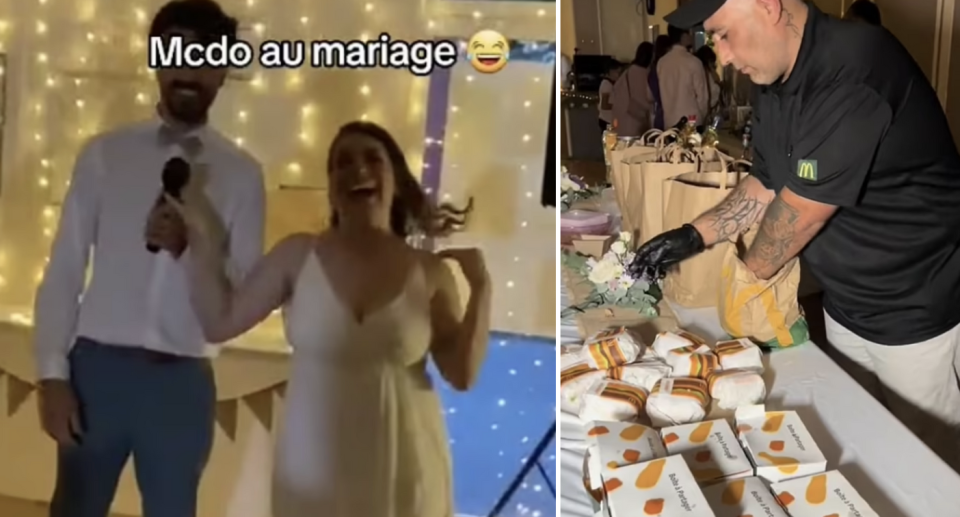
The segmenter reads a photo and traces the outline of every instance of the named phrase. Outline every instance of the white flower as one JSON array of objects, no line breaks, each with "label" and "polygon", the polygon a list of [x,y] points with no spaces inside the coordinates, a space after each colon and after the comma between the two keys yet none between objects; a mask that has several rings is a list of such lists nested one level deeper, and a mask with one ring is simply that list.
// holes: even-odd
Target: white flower
[{"label": "white flower", "polygon": [[629,232],[624,231],[619,233],[619,241],[624,242],[622,243],[627,243],[631,242],[632,238],[632,234]]},{"label": "white flower", "polygon": [[617,241],[610,245],[610,251],[618,255],[622,255],[622,254],[626,253],[626,247],[624,243],[620,241]]},{"label": "white flower", "polygon": [[632,277],[628,275],[624,275],[619,278],[617,282],[618,282],[618,289],[628,290],[634,285],[635,281]]},{"label": "white flower", "polygon": [[623,266],[616,262],[605,260],[601,260],[594,265],[589,272],[588,279],[595,284],[601,284],[606,283],[623,276],[624,271]]}]

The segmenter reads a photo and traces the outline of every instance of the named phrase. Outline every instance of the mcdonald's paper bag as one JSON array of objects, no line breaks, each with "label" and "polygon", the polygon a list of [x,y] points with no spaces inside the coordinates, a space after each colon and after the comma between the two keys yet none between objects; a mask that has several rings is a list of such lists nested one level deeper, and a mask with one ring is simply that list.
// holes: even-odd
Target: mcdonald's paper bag
[{"label": "mcdonald's paper bag", "polygon": [[639,217],[633,213],[637,210],[628,202],[628,198],[637,187],[633,185],[640,180],[639,176],[630,173],[630,165],[633,161],[644,162],[656,159],[656,152],[644,146],[637,146],[611,152],[616,159],[611,168],[611,181],[622,219],[622,231],[633,231],[634,223],[631,222]]},{"label": "mcdonald's paper bag", "polygon": [[734,338],[747,338],[769,348],[786,348],[809,341],[809,330],[797,298],[801,272],[799,259],[794,258],[771,278],[767,280],[760,280],[739,258],[757,233],[755,229],[743,237],[739,246],[730,245],[725,250],[723,261],[718,304],[721,327]]},{"label": "mcdonald's paper bag", "polygon": [[639,166],[643,192],[643,202],[640,206],[640,229],[637,236],[640,243],[647,241],[670,228],[664,225],[664,213],[672,184],[668,179],[690,172],[722,172],[726,169],[724,163],[735,163],[733,158],[712,149],[699,149],[683,150],[677,146],[661,148],[657,162],[648,162]]},{"label": "mcdonald's paper bag", "polygon": [[[634,214],[638,208],[627,203],[626,196],[638,187],[634,185],[640,178],[637,171],[631,172],[630,164],[658,160],[661,152],[670,138],[676,136],[676,132],[672,130],[664,132],[657,130],[651,130],[646,133],[636,142],[628,148],[614,150],[610,152],[610,180],[613,186],[621,214],[626,210],[630,212],[630,216],[624,216],[624,220],[639,221],[639,214]],[[624,231],[633,231],[636,223],[625,223]]]},{"label": "mcdonald's paper bag", "polygon": [[665,138],[676,133],[672,131],[665,136],[663,131],[653,129],[646,132],[628,147],[620,149],[612,148],[607,152],[605,157],[608,161],[608,172],[611,183],[614,183],[614,174],[621,168],[623,160],[637,156],[649,155],[649,159],[655,159],[656,151],[663,147]]},{"label": "mcdonald's paper bag", "polygon": [[664,225],[664,209],[670,186],[668,180],[679,175],[697,171],[696,156],[678,146],[668,146],[658,152],[657,161],[631,159],[628,165],[629,188],[624,192],[621,205],[623,231],[633,231],[637,243],[644,243],[667,229]]},{"label": "mcdonald's paper bag", "polygon": [[[694,172],[681,175],[666,182],[663,191],[666,201],[663,220],[663,231],[674,229],[691,222],[703,213],[720,203],[738,183],[740,172]],[[663,284],[663,293],[665,298],[685,308],[698,308],[715,307],[719,291],[720,277],[724,256],[735,244],[728,242],[723,242],[715,245],[700,254],[680,263],[676,269],[668,273]]]}]

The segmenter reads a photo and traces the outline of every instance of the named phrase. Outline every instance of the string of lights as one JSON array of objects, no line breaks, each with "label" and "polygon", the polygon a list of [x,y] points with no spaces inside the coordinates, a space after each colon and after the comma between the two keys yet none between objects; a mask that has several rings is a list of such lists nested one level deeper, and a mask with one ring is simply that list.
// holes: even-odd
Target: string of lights
[{"label": "string of lights", "polygon": [[[86,140],[104,130],[150,116],[157,99],[153,71],[146,66],[147,32],[151,14],[161,2],[126,5],[100,20],[103,9],[115,9],[101,1],[38,0],[29,20],[15,16],[0,21],[0,49],[12,55],[16,74],[30,77],[18,80],[19,105],[30,105],[29,113],[10,114],[20,134],[30,135],[32,142],[16,141],[17,167],[30,171],[42,205],[39,232],[47,241],[12,251],[0,251],[0,287],[13,277],[16,305],[30,306],[35,285],[41,280],[50,239],[55,233],[60,203],[68,187],[74,158]],[[269,186],[288,185],[312,187],[322,191],[326,185],[321,165],[330,130],[351,119],[370,120],[386,125],[402,142],[412,169],[419,173],[432,165],[423,162],[425,148],[459,138],[459,130],[448,131],[444,138],[415,138],[412,129],[424,123],[429,79],[402,72],[374,70],[265,70],[253,67],[235,71],[215,107],[214,125],[241,146],[249,149],[265,163]],[[227,10],[239,9],[243,37],[255,46],[266,39],[291,39],[291,33],[304,39],[377,37],[390,14],[385,5],[362,3],[343,28],[304,13],[265,10],[263,2],[244,0],[233,6],[225,2]],[[509,126],[523,129],[518,138],[531,149],[531,159],[519,166],[521,174],[537,175],[546,120],[533,105],[548,102],[548,95],[509,95],[531,120]],[[284,121],[283,131],[294,130],[299,148],[287,148],[285,157],[267,148],[266,140],[278,132],[263,130],[276,119],[273,103],[282,103],[286,111],[294,98],[300,100],[296,116]],[[513,39],[512,62],[553,63],[556,47],[550,42]],[[337,87],[335,97],[324,91],[309,91],[312,84],[323,84],[323,75],[337,76],[337,86],[353,81],[356,99],[348,102],[360,109],[345,118],[335,105],[351,93]],[[461,19],[455,23],[420,19],[407,33],[443,34],[451,26],[464,27]],[[492,25],[503,27],[508,20],[473,11],[470,18],[477,29]],[[457,117],[463,100],[454,98],[446,108],[451,121]],[[550,67],[529,79],[540,86],[549,85]],[[537,8],[534,19],[550,26],[554,13]],[[481,78],[485,84],[499,79],[468,73],[459,77],[468,84]],[[463,160],[447,153],[449,171],[457,170]],[[84,30],[64,26],[70,10],[81,16],[71,22]],[[41,255],[30,271],[23,271],[31,255]],[[455,201],[447,191],[437,199]],[[468,33],[457,38],[463,50]],[[533,202],[535,189],[522,193]],[[504,313],[512,319],[517,311],[511,309]],[[349,82],[342,77],[345,73],[354,75]],[[525,229],[529,221],[517,221]],[[517,285],[511,278],[505,285]]]}]

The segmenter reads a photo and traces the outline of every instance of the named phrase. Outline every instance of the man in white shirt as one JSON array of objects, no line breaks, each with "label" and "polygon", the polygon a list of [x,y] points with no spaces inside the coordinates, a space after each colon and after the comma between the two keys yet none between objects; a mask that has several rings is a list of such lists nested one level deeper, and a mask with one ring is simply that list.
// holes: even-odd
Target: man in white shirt
[{"label": "man in white shirt", "polygon": [[706,75],[702,62],[689,51],[693,42],[691,32],[672,26],[668,26],[668,35],[673,43],[672,48],[657,62],[657,73],[664,116],[665,128],[673,127],[684,117],[696,116],[698,125],[703,125],[709,108],[709,89]]},{"label": "man in white shirt", "polygon": [[[158,69],[157,74],[161,100],[157,108],[159,119],[108,132],[90,140],[77,159],[44,279],[36,295],[34,339],[40,389],[40,409],[43,428],[58,444],[58,470],[50,517],[107,517],[122,469],[132,455],[146,517],[192,517],[196,514],[197,488],[213,442],[216,393],[209,357],[211,352],[190,304],[186,261],[190,260],[184,225],[172,207],[160,202],[162,170],[169,159],[179,155],[191,163],[191,174],[205,179],[207,193],[230,232],[230,268],[240,276],[252,267],[263,251],[264,188],[261,168],[254,159],[207,125],[207,113],[225,79],[227,69]],[[173,0],[158,11],[151,26],[150,36],[181,36],[188,41],[213,42],[224,36],[236,39],[237,21],[225,14],[213,0]],[[92,279],[84,291],[90,248],[93,252]]]}]

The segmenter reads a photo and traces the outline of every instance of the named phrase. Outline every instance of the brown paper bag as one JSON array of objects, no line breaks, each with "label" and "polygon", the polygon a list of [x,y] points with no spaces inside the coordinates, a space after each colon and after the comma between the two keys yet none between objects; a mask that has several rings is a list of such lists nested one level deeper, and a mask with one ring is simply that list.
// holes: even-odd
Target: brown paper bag
[{"label": "brown paper bag", "polygon": [[[700,166],[699,168],[700,172],[722,172],[724,169],[724,162],[729,163],[737,162],[734,158],[713,148],[699,148],[693,152],[698,155]],[[740,163],[746,164],[748,162],[742,161]]]},{"label": "brown paper bag", "polygon": [[618,202],[620,201],[619,193],[625,189],[629,178],[626,177],[628,160],[637,159],[643,161],[656,159],[657,151],[663,147],[665,139],[671,135],[675,135],[675,131],[665,132],[655,129],[647,132],[628,148],[610,151],[610,169],[609,173],[610,181],[618,194]]},{"label": "brown paper bag", "polygon": [[[690,222],[722,201],[736,185],[742,173],[732,171],[732,167],[742,162],[730,162],[722,159],[722,172],[691,172],[674,177],[664,183],[663,194],[666,203],[663,214],[663,231],[674,229]],[[664,298],[686,308],[716,307],[724,255],[734,243],[723,242],[715,245],[698,255],[680,263],[678,268],[668,273],[663,285]]]},{"label": "brown paper bag", "polygon": [[635,162],[640,163],[657,159],[659,151],[664,147],[664,143],[668,137],[675,136],[676,132],[672,130],[665,132],[657,130],[650,130],[641,137],[636,144],[628,148],[610,152],[612,161],[610,176],[617,202],[620,209],[622,221],[621,226],[622,231],[629,231],[634,232],[634,219],[638,220],[639,216],[632,213],[628,214],[625,209],[629,210],[630,206],[626,201],[626,197],[633,187],[634,179],[631,175],[629,164]]},{"label": "brown paper bag", "polygon": [[629,150],[631,155],[655,152],[663,146],[665,136],[675,135],[677,133],[673,130],[669,130],[665,132],[657,129],[651,129],[635,140],[628,148],[622,149],[611,150],[609,157],[612,170],[616,169],[624,158],[624,153]]},{"label": "brown paper bag", "polygon": [[612,184],[615,171],[621,166],[622,160],[627,156],[632,156],[653,153],[658,149],[658,142],[662,141],[661,136],[663,132],[657,129],[653,129],[646,132],[633,143],[630,147],[623,149],[612,149],[608,151],[606,156],[609,166],[609,176]]},{"label": "brown paper bag", "polygon": [[[665,230],[662,219],[670,184],[665,180],[677,175],[698,170],[717,173],[723,169],[720,159],[733,159],[716,151],[708,152],[688,151],[676,143],[666,144],[667,139],[678,135],[674,129],[659,133],[653,144],[634,147],[619,151],[618,168],[613,169],[612,180],[623,220],[621,229],[633,233],[635,243],[642,244]],[[691,167],[695,163],[699,165]]]},{"label": "brown paper bag", "polygon": [[[678,321],[672,310],[667,303],[662,302],[658,305],[659,317],[651,318],[641,315],[637,311],[621,307],[609,306],[587,309],[579,313],[575,317],[580,336],[584,339],[610,327],[623,326],[630,329],[643,339],[645,343],[651,344],[659,332],[675,330],[678,326]],[[572,304],[576,305],[584,303],[592,290],[590,283],[575,272],[567,268],[561,268],[562,279],[569,292]]]},{"label": "brown paper bag", "polygon": [[663,216],[665,203],[664,188],[670,189],[667,180],[675,176],[697,171],[696,156],[677,145],[668,145],[657,152],[656,160],[633,160],[629,162],[628,181],[624,192],[617,196],[622,196],[621,209],[623,216],[623,230],[633,232],[637,245],[642,244],[665,230],[663,223]]},{"label": "brown paper bag", "polygon": [[721,282],[717,305],[722,328],[734,338],[746,338],[771,348],[785,348],[809,341],[808,327],[797,298],[801,274],[799,259],[794,258],[770,279],[761,281],[740,259],[742,252],[747,249],[756,234],[755,229],[743,237],[739,245],[731,245],[726,248],[722,266]]}]

